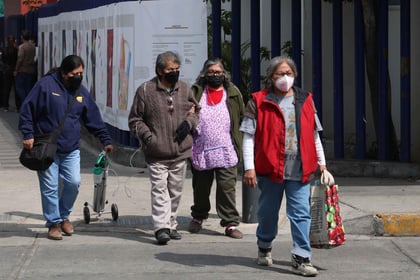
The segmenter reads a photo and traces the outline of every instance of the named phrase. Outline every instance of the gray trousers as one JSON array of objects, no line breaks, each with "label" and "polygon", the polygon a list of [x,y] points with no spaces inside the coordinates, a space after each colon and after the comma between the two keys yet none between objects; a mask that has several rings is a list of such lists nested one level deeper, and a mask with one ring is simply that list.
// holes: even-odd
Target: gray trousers
[{"label": "gray trousers", "polygon": [[187,161],[183,159],[183,161],[172,163],[167,163],[155,162],[148,165],[150,175],[151,187],[151,202],[153,226],[154,232],[155,232],[161,229],[170,229],[175,230],[177,227],[177,215],[186,173]]}]

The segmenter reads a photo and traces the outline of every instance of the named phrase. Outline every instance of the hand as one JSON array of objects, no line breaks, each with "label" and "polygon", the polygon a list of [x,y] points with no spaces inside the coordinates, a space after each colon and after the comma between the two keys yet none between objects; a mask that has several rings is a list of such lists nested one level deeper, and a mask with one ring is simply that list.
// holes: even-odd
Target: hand
[{"label": "hand", "polygon": [[186,137],[189,133],[190,131],[190,127],[187,121],[183,121],[179,127],[178,127],[176,131],[176,135],[174,140],[179,143],[181,143]]},{"label": "hand", "polygon": [[33,146],[34,140],[32,137],[31,139],[23,140],[23,147],[26,149],[31,150]]},{"label": "hand", "polygon": [[113,149],[113,145],[108,145],[104,147],[104,151],[108,154],[111,154],[112,153],[114,148]]},{"label": "hand", "polygon": [[192,106],[189,111],[188,114],[189,115],[196,113],[195,112],[195,105],[192,105]]},{"label": "hand", "polygon": [[334,178],[330,172],[326,169],[325,168],[322,172],[320,180],[321,182],[321,184],[330,186],[335,184],[335,182]]},{"label": "hand", "polygon": [[245,184],[252,188],[255,188],[257,184],[256,173],[255,174],[255,169],[249,169],[245,171],[243,180],[244,184]]}]

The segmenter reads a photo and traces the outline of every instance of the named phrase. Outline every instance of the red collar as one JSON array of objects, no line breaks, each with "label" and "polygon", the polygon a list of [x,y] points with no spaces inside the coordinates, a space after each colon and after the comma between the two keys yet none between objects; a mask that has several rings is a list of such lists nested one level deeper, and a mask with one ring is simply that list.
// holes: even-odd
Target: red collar
[{"label": "red collar", "polygon": [[223,88],[219,89],[221,90],[216,90],[208,87],[207,90],[207,103],[210,105],[215,105],[221,102],[221,101],[223,94]]}]

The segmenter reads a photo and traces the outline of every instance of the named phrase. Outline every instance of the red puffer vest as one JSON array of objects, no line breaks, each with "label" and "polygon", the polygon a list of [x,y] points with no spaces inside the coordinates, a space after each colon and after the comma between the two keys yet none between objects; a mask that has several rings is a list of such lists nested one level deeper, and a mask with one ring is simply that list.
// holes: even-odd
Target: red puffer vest
[{"label": "red puffer vest", "polygon": [[[283,183],[284,166],[285,162],[284,158],[285,152],[285,133],[286,133],[284,116],[279,107],[278,104],[266,98],[268,93],[268,88],[255,93],[251,95],[256,104],[257,114],[257,126],[255,134],[255,165],[256,173],[260,175],[268,175],[272,181]],[[294,86],[295,96],[296,130],[299,150],[302,161],[302,168],[303,172],[302,181],[304,183],[308,181],[311,174],[315,171],[318,166],[314,137],[315,125],[315,112],[311,93],[302,90]]]}]

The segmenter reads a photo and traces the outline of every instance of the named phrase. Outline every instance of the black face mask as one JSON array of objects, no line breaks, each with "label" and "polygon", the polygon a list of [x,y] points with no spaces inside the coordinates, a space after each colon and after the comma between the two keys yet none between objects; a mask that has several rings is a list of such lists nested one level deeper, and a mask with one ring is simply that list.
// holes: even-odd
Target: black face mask
[{"label": "black face mask", "polygon": [[166,73],[163,75],[165,80],[173,87],[177,82],[178,81],[180,72],[178,71],[172,71],[168,73]]},{"label": "black face mask", "polygon": [[206,77],[208,86],[212,88],[218,88],[223,84],[225,77],[223,75],[219,76],[212,75],[214,76],[208,76]]},{"label": "black face mask", "polygon": [[67,83],[67,87],[69,91],[73,91],[77,90],[80,86],[81,84],[83,79],[83,75],[76,75],[72,77],[70,77],[68,78]]}]

